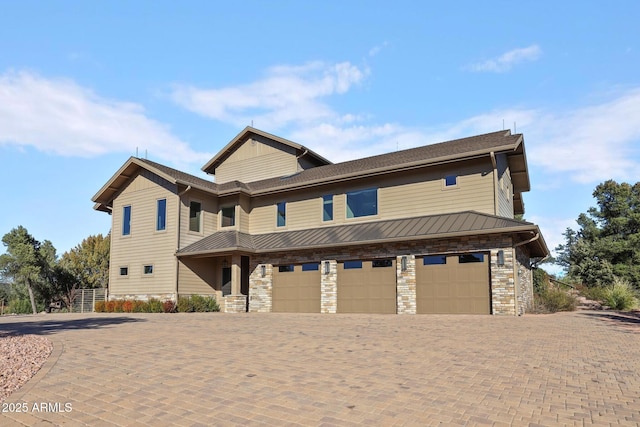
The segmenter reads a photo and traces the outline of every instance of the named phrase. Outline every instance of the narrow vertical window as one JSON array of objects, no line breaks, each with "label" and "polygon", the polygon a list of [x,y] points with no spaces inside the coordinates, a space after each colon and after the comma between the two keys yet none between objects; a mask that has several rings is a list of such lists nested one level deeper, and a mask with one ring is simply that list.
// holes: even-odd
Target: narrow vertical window
[{"label": "narrow vertical window", "polygon": [[166,229],[166,199],[160,199],[158,200],[157,201],[157,221],[156,230],[160,231]]},{"label": "narrow vertical window", "polygon": [[333,195],[327,195],[323,196],[323,221],[332,221],[333,219]]},{"label": "narrow vertical window", "polygon": [[235,224],[235,206],[231,206],[233,207],[226,207],[221,209],[221,226],[223,227],[227,227],[234,226]]},{"label": "narrow vertical window", "polygon": [[286,225],[286,202],[279,202],[277,205],[277,225],[278,227],[282,227]]},{"label": "narrow vertical window", "polygon": [[189,231],[200,232],[201,226],[201,202],[190,201],[189,224]]},{"label": "narrow vertical window", "polygon": [[125,235],[130,235],[131,229],[131,206],[124,206],[123,211],[123,218],[122,235],[127,236]]}]

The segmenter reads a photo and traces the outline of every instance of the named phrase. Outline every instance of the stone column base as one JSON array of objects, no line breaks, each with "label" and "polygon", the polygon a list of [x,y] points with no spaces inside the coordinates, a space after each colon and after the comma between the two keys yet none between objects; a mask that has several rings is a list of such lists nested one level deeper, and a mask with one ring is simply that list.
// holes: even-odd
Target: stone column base
[{"label": "stone column base", "polygon": [[240,294],[238,295],[228,295],[224,297],[225,301],[225,313],[245,313],[246,311],[247,296]]}]

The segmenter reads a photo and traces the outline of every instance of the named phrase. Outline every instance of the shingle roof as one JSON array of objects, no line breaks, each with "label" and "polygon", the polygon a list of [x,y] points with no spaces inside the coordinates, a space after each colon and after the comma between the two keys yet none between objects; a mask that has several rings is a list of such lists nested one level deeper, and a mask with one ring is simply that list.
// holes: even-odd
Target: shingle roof
[{"label": "shingle roof", "polygon": [[516,148],[522,138],[521,134],[511,135],[510,131],[504,130],[491,133],[423,146],[415,148],[338,163],[315,167],[300,172],[287,177],[278,177],[247,183],[246,187],[252,192],[276,191],[282,189],[331,180],[337,178],[361,175],[372,172],[416,165],[432,163],[466,157],[476,154],[487,154],[492,151],[502,151]]},{"label": "shingle roof", "polygon": [[217,184],[207,180],[178,170],[146,159],[138,159],[138,160],[149,165],[154,168],[155,168],[172,177],[176,180],[182,183],[196,185],[196,186],[208,189],[212,191],[218,191],[218,186]]},{"label": "shingle roof", "polygon": [[[344,225],[253,235],[232,231],[217,232],[178,251],[177,256],[185,256],[198,254],[226,252],[240,250],[256,253],[264,253],[325,247],[331,247],[413,240],[439,238],[505,232],[539,232],[538,227],[533,223],[470,211],[454,213]],[[548,250],[542,239],[538,251],[541,256],[547,256]]]}]

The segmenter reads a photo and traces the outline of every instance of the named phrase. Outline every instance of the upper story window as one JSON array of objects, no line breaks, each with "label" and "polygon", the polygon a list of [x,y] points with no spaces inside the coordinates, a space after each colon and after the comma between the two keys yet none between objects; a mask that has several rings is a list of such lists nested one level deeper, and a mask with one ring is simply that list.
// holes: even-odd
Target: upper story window
[{"label": "upper story window", "polygon": [[457,182],[458,176],[456,175],[448,175],[444,177],[444,181],[445,187],[452,187],[457,186],[458,180]]},{"label": "upper story window", "polygon": [[192,201],[190,202],[189,219],[189,231],[197,232],[201,232],[201,202]]},{"label": "upper story window", "polygon": [[224,227],[230,227],[235,225],[235,214],[236,210],[234,205],[230,207],[225,207],[221,209],[221,226]]},{"label": "upper story window", "polygon": [[378,203],[377,188],[369,189],[351,192],[346,193],[346,198],[347,218],[352,218],[366,216],[377,215],[378,211]]},{"label": "upper story window", "polygon": [[281,202],[277,203],[277,227],[282,227],[286,225],[286,202]]},{"label": "upper story window", "polygon": [[322,197],[323,201],[323,221],[332,221],[333,219],[333,195],[326,195]]},{"label": "upper story window", "polygon": [[158,231],[165,230],[166,228],[166,199],[161,199],[157,200],[157,215],[156,230]]},{"label": "upper story window", "polygon": [[122,234],[123,236],[130,235],[131,231],[131,206],[129,205],[123,207],[123,219]]}]

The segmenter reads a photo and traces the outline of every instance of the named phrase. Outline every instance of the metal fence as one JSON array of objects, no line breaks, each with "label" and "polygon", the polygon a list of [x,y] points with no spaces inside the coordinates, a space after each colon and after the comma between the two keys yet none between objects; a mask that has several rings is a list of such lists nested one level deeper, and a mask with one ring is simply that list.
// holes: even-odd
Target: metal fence
[{"label": "metal fence", "polygon": [[85,313],[86,312],[95,312],[95,303],[98,301],[106,301],[106,289],[101,288],[99,289],[82,289],[78,290],[78,294],[74,302],[73,307],[73,312]]}]

